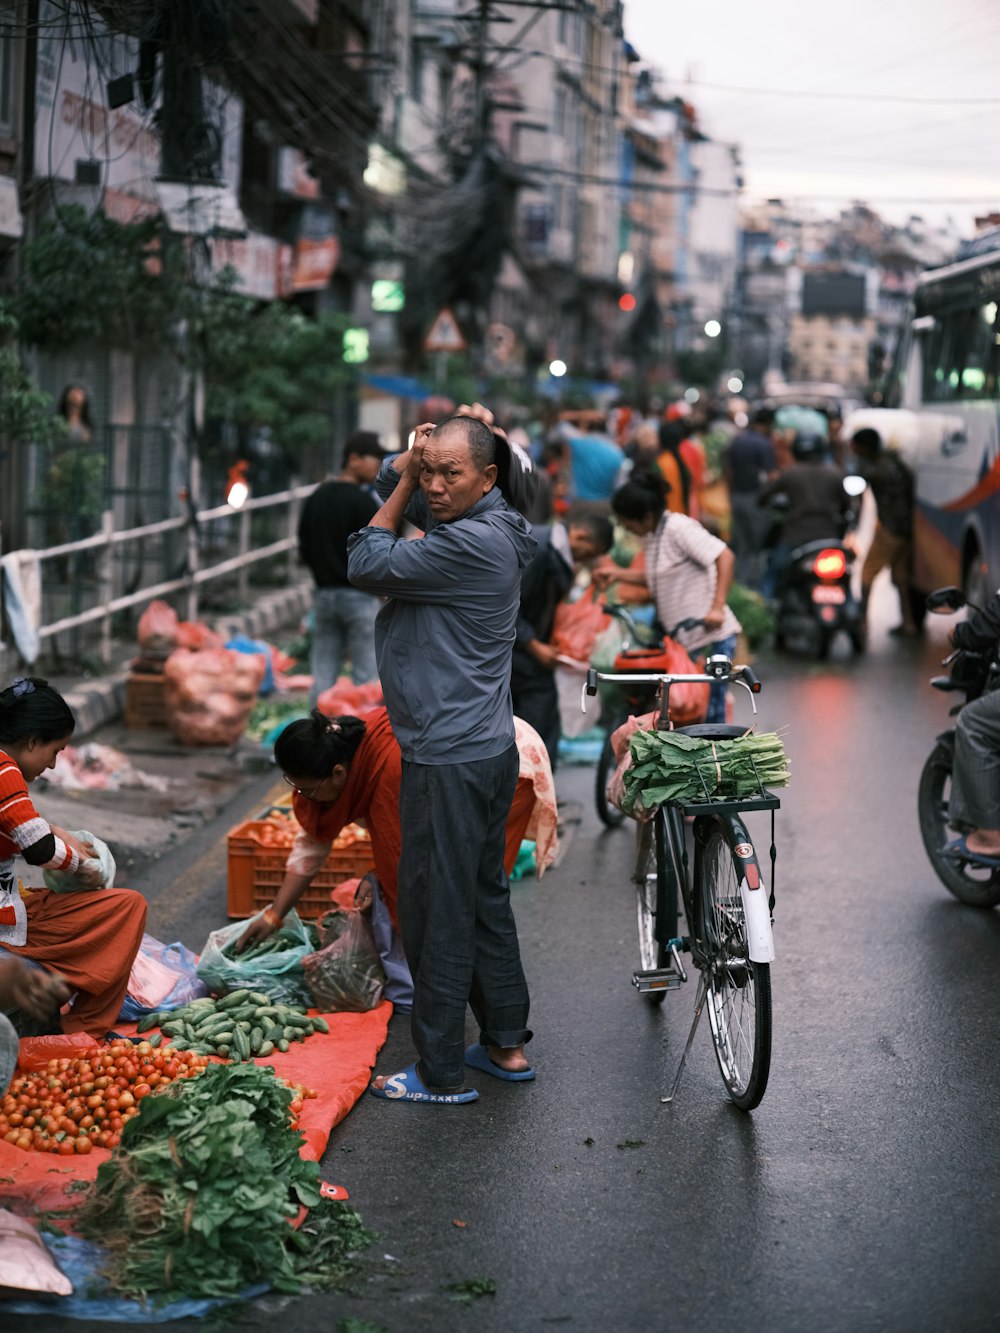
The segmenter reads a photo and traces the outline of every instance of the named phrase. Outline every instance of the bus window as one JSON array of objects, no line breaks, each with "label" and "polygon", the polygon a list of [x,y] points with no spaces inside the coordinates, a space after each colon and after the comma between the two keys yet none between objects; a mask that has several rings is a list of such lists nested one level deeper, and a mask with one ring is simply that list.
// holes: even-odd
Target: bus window
[{"label": "bus window", "polygon": [[945,402],[994,396],[996,392],[999,348],[996,341],[997,303],[992,301],[971,309],[953,311],[936,318],[934,328],[929,331],[925,344],[923,398],[929,402]]},{"label": "bus window", "polygon": [[971,314],[966,325],[966,338],[960,378],[960,395],[965,398],[993,397],[996,393],[998,350],[996,340],[997,302],[991,301],[978,307]]}]

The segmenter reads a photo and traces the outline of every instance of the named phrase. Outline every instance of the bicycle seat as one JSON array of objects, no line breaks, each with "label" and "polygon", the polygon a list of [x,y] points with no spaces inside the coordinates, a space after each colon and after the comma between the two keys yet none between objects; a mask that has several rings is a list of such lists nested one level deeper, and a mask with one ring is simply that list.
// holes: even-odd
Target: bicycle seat
[{"label": "bicycle seat", "polygon": [[726,740],[739,738],[746,734],[748,728],[744,726],[721,723],[710,724],[703,723],[677,727],[673,729],[677,733],[708,740]]}]

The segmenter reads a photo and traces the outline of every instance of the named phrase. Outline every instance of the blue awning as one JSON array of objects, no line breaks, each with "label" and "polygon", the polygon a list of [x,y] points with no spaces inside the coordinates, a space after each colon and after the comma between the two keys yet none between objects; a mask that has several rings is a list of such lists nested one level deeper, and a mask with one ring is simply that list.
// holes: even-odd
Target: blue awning
[{"label": "blue awning", "polygon": [[418,401],[428,398],[432,392],[425,384],[415,378],[397,375],[375,375],[362,375],[362,382],[372,388],[395,397]]}]

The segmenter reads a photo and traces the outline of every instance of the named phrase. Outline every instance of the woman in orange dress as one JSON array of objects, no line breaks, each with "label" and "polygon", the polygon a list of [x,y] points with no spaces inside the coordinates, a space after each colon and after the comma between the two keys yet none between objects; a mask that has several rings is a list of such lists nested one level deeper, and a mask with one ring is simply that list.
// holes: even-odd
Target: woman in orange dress
[{"label": "woman in orange dress", "polygon": [[[254,919],[240,938],[240,949],[273,933],[323,866],[334,839],[348,825],[361,820],[369,830],[379,887],[393,922],[397,926],[397,874],[401,848],[399,805],[401,754],[384,706],[371,712],[364,721],[351,716],[329,717],[318,711],[284,728],[275,745],[275,758],[294,794],[293,809],[301,828],[290,852],[284,877],[272,904]],[[531,728],[515,718],[521,770],[507,826],[505,868],[511,871],[524,837],[535,837],[539,872],[550,865],[557,849],[554,786],[543,743]]]},{"label": "woman in orange dress", "polygon": [[[34,808],[27,787],[53,764],[75,730],[75,720],[65,700],[43,678],[21,678],[0,692],[0,948],[36,963],[63,978],[76,996],[60,1020],[63,1032],[85,1031],[102,1038],[117,1020],[126,993],[131,966],[142,940],[147,904],[141,895],[128,889],[95,889],[100,882],[96,867],[91,864],[95,848],[48,822]],[[23,890],[14,870],[17,856],[31,865],[76,874],[82,890],[59,894],[47,889]]]}]

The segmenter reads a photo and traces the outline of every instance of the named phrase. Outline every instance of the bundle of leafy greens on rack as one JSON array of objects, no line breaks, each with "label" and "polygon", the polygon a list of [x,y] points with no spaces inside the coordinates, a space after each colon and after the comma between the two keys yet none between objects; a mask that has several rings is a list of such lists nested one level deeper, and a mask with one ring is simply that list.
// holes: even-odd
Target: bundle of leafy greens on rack
[{"label": "bundle of leafy greens on rack", "polygon": [[630,739],[631,766],[623,772],[624,795],[621,806],[630,815],[649,811],[666,802],[696,803],[716,799],[748,799],[759,796],[771,788],[787,785],[790,775],[783,743],[778,733],[752,733],[730,740],[712,741],[673,731],[636,731]]},{"label": "bundle of leafy greens on rack", "polygon": [[[233,1297],[263,1281],[282,1293],[344,1282],[351,1269],[351,1252],[372,1241],[356,1213],[344,1204],[321,1200],[318,1164],[301,1158],[302,1135],[290,1127],[290,1107],[294,1094],[268,1067],[216,1065],[142,1102],[140,1112],[124,1129],[121,1147],[99,1169],[93,1191],[75,1220],[80,1233],[100,1242],[108,1252],[106,1275],[117,1292],[135,1296],[183,1294],[194,1297]],[[310,1209],[308,1224],[297,1232],[291,1225],[303,1204]]]}]

